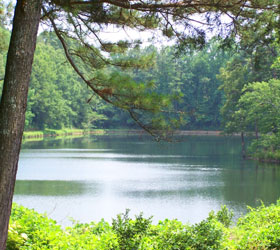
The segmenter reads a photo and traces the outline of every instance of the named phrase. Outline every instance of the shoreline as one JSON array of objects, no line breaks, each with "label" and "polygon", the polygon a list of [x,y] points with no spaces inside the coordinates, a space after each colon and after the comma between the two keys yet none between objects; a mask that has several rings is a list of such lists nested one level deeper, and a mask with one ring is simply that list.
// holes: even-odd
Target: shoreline
[{"label": "shoreline", "polygon": [[32,139],[37,140],[43,140],[43,139],[52,137],[55,138],[73,137],[77,137],[86,135],[91,134],[100,135],[104,135],[105,133],[106,132],[102,129],[91,130],[91,131],[80,129],[64,129],[60,130],[48,129],[46,130],[42,131],[24,131],[23,136],[23,140],[26,141],[31,141]]},{"label": "shoreline", "polygon": [[[33,131],[24,131],[23,136],[23,140],[30,139],[38,139],[50,137],[66,137],[90,135],[143,135],[148,134],[146,131],[134,129],[95,129],[91,130],[75,129],[64,129],[60,130],[49,129],[42,131],[43,130]],[[224,135],[222,131],[199,130],[180,130],[174,132],[174,135],[199,135],[222,136]]]}]

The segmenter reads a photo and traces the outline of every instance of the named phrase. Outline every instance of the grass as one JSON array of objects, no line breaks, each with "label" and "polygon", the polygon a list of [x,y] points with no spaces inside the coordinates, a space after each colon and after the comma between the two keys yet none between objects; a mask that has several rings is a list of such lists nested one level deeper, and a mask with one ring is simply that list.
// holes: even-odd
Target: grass
[{"label": "grass", "polygon": [[67,128],[58,130],[54,129],[46,129],[42,131],[24,131],[23,138],[24,142],[27,141],[36,141],[41,140],[46,137],[55,137],[56,139],[60,138],[69,137],[74,137],[86,135],[86,134],[103,135],[105,134],[105,130],[101,129],[90,130],[78,129],[70,129]]}]

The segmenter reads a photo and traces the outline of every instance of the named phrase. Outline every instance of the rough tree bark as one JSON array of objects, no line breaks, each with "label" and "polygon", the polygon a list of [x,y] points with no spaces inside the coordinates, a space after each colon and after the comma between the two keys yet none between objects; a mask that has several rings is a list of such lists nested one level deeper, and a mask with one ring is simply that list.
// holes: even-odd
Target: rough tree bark
[{"label": "rough tree bark", "polygon": [[16,5],[13,23],[13,27],[10,44],[8,52],[2,97],[0,105],[0,250],[4,250],[6,246],[6,241],[14,188],[16,176],[20,149],[25,120],[25,115],[27,100],[28,90],[36,42],[39,23],[41,14],[42,0],[18,0]]}]

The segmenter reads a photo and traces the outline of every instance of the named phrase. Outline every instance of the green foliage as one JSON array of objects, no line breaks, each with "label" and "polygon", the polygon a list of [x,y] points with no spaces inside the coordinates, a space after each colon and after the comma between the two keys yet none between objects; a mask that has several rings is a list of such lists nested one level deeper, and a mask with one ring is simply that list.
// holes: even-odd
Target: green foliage
[{"label": "green foliage", "polygon": [[151,227],[151,231],[150,236],[148,235],[144,238],[142,243],[140,249],[157,249],[161,250],[165,249],[169,250],[170,249],[180,249],[185,245],[187,237],[186,238],[185,226],[180,222],[176,220],[167,220],[167,219],[163,221],[158,223],[158,225],[154,226]]},{"label": "green foliage", "polygon": [[[105,67],[105,62],[100,59],[98,50],[90,50],[83,47],[77,47],[77,50],[87,62],[87,66],[81,67],[85,75],[92,71],[91,67],[95,66],[94,75],[94,80],[97,85],[99,93],[107,99],[112,100],[116,106],[127,108],[132,106],[134,111],[139,108],[139,111],[135,112],[133,116],[148,127],[155,127],[160,130],[170,131],[172,127],[184,129],[218,129],[220,125],[220,118],[219,111],[222,101],[222,94],[218,89],[220,82],[216,78],[219,68],[229,58],[229,54],[218,50],[218,43],[214,40],[202,51],[187,51],[183,54],[176,54],[174,46],[159,50],[152,46],[142,49],[136,48],[121,54],[113,53],[111,62],[119,67],[113,66]],[[58,40],[52,32],[44,32],[39,35],[30,86],[25,126],[25,130],[44,130],[50,128],[57,130],[67,128],[83,128],[87,129],[100,128],[136,128],[135,123],[128,113],[106,103],[96,96],[92,94],[90,89],[86,88],[67,62],[62,48]],[[9,35],[9,31],[3,30],[3,47],[0,53],[3,58],[2,68],[0,56],[0,72],[4,70],[4,63]],[[172,113],[174,109],[185,112]],[[71,46],[78,45],[72,41]],[[95,57],[89,55],[95,53]]]},{"label": "green foliage", "polygon": [[247,62],[246,58],[242,55],[237,55],[227,62],[226,67],[221,68],[218,78],[224,82],[219,88],[224,91],[225,97],[225,102],[222,108],[221,107],[221,112],[224,122],[225,131],[228,133],[243,131],[244,130],[244,126],[240,119],[233,115],[237,109],[237,104],[242,92],[241,92],[244,85],[249,81],[248,78],[250,78],[250,66]]},{"label": "green foliage", "polygon": [[261,161],[280,162],[280,132],[276,132],[278,133],[262,134],[261,137],[257,140],[253,140],[248,149],[250,154],[255,158]]},{"label": "green foliage", "polygon": [[2,27],[1,22],[1,18],[2,14],[1,13],[1,9],[3,6],[0,2],[0,100],[1,100],[3,84],[4,77],[4,73],[6,61],[6,57],[8,46],[9,41],[10,37],[10,33],[4,28]]},{"label": "green foliage", "polygon": [[193,249],[220,249],[221,243],[223,236],[223,225],[217,220],[217,216],[213,213],[205,220],[193,226],[183,224],[176,220],[166,220],[155,225],[151,224],[151,218],[145,219],[141,213],[132,220],[128,215],[129,209],[123,214],[118,215],[116,219],[113,219],[112,226],[103,220],[98,223],[83,223],[74,222],[73,226],[62,229],[55,221],[48,218],[44,215],[39,214],[32,210],[14,204],[10,223],[9,234],[7,245],[7,250],[22,249],[77,249],[122,250],[133,250],[140,249],[144,250]]},{"label": "green foliage", "polygon": [[[224,129],[226,133],[246,132],[255,131],[256,139],[252,141],[249,150],[250,154],[256,159],[268,161],[278,161],[279,151],[279,141],[280,93],[279,84],[280,86],[279,75],[279,47],[274,36],[265,37],[265,33],[264,26],[260,28],[264,30],[256,32],[256,37],[252,37],[252,29],[242,33],[243,36],[249,35],[248,41],[242,40],[240,47],[244,49],[231,59],[226,66],[220,69],[220,73],[218,78],[224,82],[219,88],[225,92],[225,103],[221,109],[221,113],[224,121]],[[264,43],[263,39],[268,39],[271,43]],[[261,21],[257,21],[256,26],[260,25]],[[254,24],[248,24],[249,26]]]},{"label": "green foliage", "polygon": [[[2,85],[4,76],[4,72],[6,60],[6,55],[8,47],[9,39],[10,39],[10,35],[8,31],[0,25],[0,86]],[[3,92],[1,91],[0,91],[0,93]],[[1,5],[0,7],[1,9]],[[1,94],[0,95],[1,97]]]},{"label": "green foliage", "polygon": [[192,249],[199,249],[203,250],[212,249],[220,249],[221,247],[221,241],[223,238],[223,226],[219,223],[213,218],[210,217],[196,225],[193,232],[193,241],[191,245]]},{"label": "green foliage", "polygon": [[229,227],[230,226],[232,222],[233,213],[234,212],[230,211],[225,205],[220,208],[222,209],[218,211],[216,215],[217,220],[222,223],[225,227]]},{"label": "green foliage", "polygon": [[[187,122],[187,125],[181,126],[181,129],[219,129],[221,120],[219,112],[223,99],[222,92],[217,89],[221,83],[216,77],[220,68],[226,61],[230,57],[230,53],[219,50],[219,43],[213,39],[209,43],[202,51],[185,51],[179,54],[175,47],[167,47],[155,52],[156,54],[156,60],[155,67],[149,70],[139,72],[138,70],[134,74],[134,78],[149,81],[154,80],[155,90],[161,93],[167,93],[176,97],[175,105],[178,110],[186,112],[184,118]],[[152,50],[156,48],[151,47],[146,50]]]},{"label": "green foliage", "polygon": [[142,212],[140,215],[135,217],[135,220],[130,219],[128,215],[129,215],[129,210],[125,210],[127,211],[123,214],[119,214],[116,219],[113,219],[112,225],[112,229],[116,232],[118,240],[120,250],[128,250],[139,249],[139,246],[143,237],[148,234],[147,233],[147,232],[151,226],[151,218],[147,218],[149,219],[144,218]]},{"label": "green foliage", "polygon": [[97,224],[93,223],[87,224],[81,224],[77,223],[71,228],[66,228],[64,231],[61,226],[57,225],[55,221],[48,218],[44,215],[39,214],[32,210],[14,204],[11,219],[7,247],[8,250],[23,249],[48,249],[52,250],[56,249],[63,250],[61,249],[69,250],[80,249],[117,250],[118,248],[117,238],[108,223],[102,221]]},{"label": "green foliage", "polygon": [[12,211],[11,227],[9,231],[10,235],[7,244],[7,249],[13,249],[12,246],[17,244],[13,240],[19,237],[23,243],[19,249],[27,249],[32,246],[33,249],[48,249],[49,245],[54,247],[56,243],[57,244],[61,245],[59,238],[62,240],[63,233],[60,226],[56,225],[55,221],[49,219],[45,216],[37,213],[35,211],[14,205],[13,211]]},{"label": "green foliage", "polygon": [[267,160],[275,161],[279,161],[280,139],[279,127],[280,119],[280,80],[274,79],[265,82],[255,82],[247,84],[242,90],[243,93],[240,98],[237,105],[238,109],[235,113],[236,117],[243,117],[243,124],[248,128],[256,126],[259,133],[261,133],[260,138],[253,140],[249,148],[249,150],[253,157],[262,160],[269,161]]},{"label": "green foliage", "polygon": [[[248,129],[253,129],[254,125],[245,123],[244,112],[238,112],[238,101],[243,92],[243,87],[249,82],[257,80],[267,80],[273,75],[278,75],[278,58],[274,61],[276,53],[272,47],[273,53],[265,45],[263,49],[259,47],[250,55],[240,52],[231,58],[232,51],[223,51],[219,50],[220,43],[212,39],[202,51],[194,50],[183,50],[179,55],[173,46],[160,49],[152,46],[142,49],[136,48],[130,49],[126,41],[122,41],[117,44],[103,44],[107,47],[114,46],[124,51],[111,51],[110,63],[97,48],[86,48],[72,39],[67,40],[72,50],[84,58],[74,60],[84,74],[93,82],[99,95],[116,106],[133,112],[133,118],[126,112],[105,103],[105,101],[92,94],[92,90],[86,88],[67,62],[62,47],[53,32],[44,32],[39,36],[31,80],[25,126],[26,130],[43,130],[48,128],[61,129],[68,127],[91,129],[96,128],[135,128],[135,119],[147,129],[165,130],[167,135],[172,128],[189,129],[221,129],[221,116],[223,117],[226,132],[230,133]],[[9,35],[9,31],[3,30],[6,36],[3,36],[4,46],[0,53],[3,57],[3,64],[0,56],[0,79],[3,73],[5,56]],[[269,68],[274,60],[273,69]],[[171,112],[177,109],[181,112]],[[217,80],[216,75],[220,72]]]},{"label": "green foliage", "polygon": [[[248,117],[246,112],[239,112],[242,105],[239,100],[243,94],[247,91],[246,87],[249,83],[263,81],[269,81],[274,76],[278,75],[278,70],[271,67],[277,57],[277,50],[275,46],[270,47],[270,44],[262,45],[257,43],[249,50],[241,51],[231,58],[225,66],[221,68],[218,77],[223,83],[219,88],[224,91],[225,97],[225,102],[220,111],[224,121],[225,132],[229,133],[240,132],[250,130],[255,127],[255,124],[248,124],[247,119]],[[255,106],[259,105],[256,100],[252,105]]]},{"label": "green foliage", "polygon": [[238,106],[239,110],[237,112],[244,114],[245,122],[247,124],[254,124],[256,121],[258,128],[259,132],[266,134],[270,132],[275,133],[280,129],[278,127],[280,123],[280,80],[273,79],[266,82],[254,82],[246,85],[242,90],[243,94],[240,98],[238,102]]},{"label": "green foliage", "polygon": [[251,208],[249,213],[243,217],[239,219],[236,227],[231,230],[231,236],[227,239],[228,249],[232,249],[249,250],[258,249],[262,250],[267,249],[280,249],[280,201],[278,201],[277,204],[266,207],[263,205],[255,209]]},{"label": "green foliage", "polygon": [[44,132],[42,131],[25,131],[23,134],[23,139],[34,137],[42,137],[44,136]]},{"label": "green foliage", "polygon": [[[31,79],[25,125],[25,129],[38,129],[43,130],[47,128],[59,129],[67,127],[74,127],[91,129],[100,121],[106,119],[105,115],[98,114],[95,110],[100,109],[104,106],[97,97],[92,97],[89,91],[85,86],[81,84],[81,80],[77,76],[66,61],[63,51],[53,33],[44,32],[39,36],[37,48],[34,60],[34,64]],[[90,99],[90,103],[86,102]]]},{"label": "green foliage", "polygon": [[150,236],[144,238],[144,240],[141,245],[140,249],[167,250],[202,249],[200,250],[220,249],[222,238],[223,240],[223,225],[218,222],[213,212],[208,218],[197,224],[193,225],[183,225],[180,221],[174,220],[164,220],[163,222],[159,222],[158,225],[152,227],[151,234]]},{"label": "green foliage", "polygon": [[51,129],[47,129],[43,131],[44,136],[45,135],[52,136],[63,136],[75,134],[75,133],[82,134],[84,133],[84,130],[80,129],[65,129],[67,128],[59,130]]},{"label": "green foliage", "polygon": [[249,207],[249,213],[239,219],[236,226],[228,228],[231,222],[232,214],[224,205],[217,213],[211,212],[206,219],[194,225],[185,225],[181,222],[176,220],[167,220],[161,221],[156,225],[151,225],[151,218],[145,219],[142,213],[134,219],[129,218],[128,210],[123,214],[118,215],[116,219],[113,219],[112,225],[102,220],[98,223],[79,223],[74,221],[73,226],[62,229],[55,221],[48,218],[44,215],[39,214],[32,210],[14,204],[10,224],[7,245],[8,250],[42,249],[73,250],[79,249],[112,250],[209,250],[227,250],[280,249],[280,199],[277,204],[273,204],[267,207],[263,205],[254,209]]}]

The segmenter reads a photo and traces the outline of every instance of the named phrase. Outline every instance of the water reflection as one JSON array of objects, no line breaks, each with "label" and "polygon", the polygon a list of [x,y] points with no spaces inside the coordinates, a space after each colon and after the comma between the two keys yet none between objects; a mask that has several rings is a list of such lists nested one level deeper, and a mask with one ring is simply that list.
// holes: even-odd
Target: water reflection
[{"label": "water reflection", "polygon": [[274,202],[279,199],[280,183],[280,175],[279,166],[273,165],[259,165],[255,162],[255,167],[249,169],[245,166],[237,171],[228,171],[223,173],[223,181],[227,184],[224,189],[224,197],[229,200],[233,201],[237,203],[245,203],[251,206],[255,206],[260,204],[260,200],[267,204]]},{"label": "water reflection", "polygon": [[[88,188],[86,183],[74,181],[43,181],[33,180],[29,181],[23,180],[19,180],[16,182],[15,191],[15,195],[21,195],[44,196],[73,196],[82,195],[87,192],[88,192]],[[90,193],[93,195],[97,193],[98,189],[97,184],[95,188],[95,189],[90,188]]]},{"label": "water reflection", "polygon": [[[239,138],[215,137],[184,137],[180,143],[156,143],[147,137],[94,137],[80,138],[68,140],[46,141],[25,144],[22,150],[19,164],[18,179],[16,186],[15,201],[42,212],[51,212],[51,216],[59,221],[64,220],[66,215],[82,221],[99,220],[103,217],[108,220],[127,208],[131,209],[133,214],[143,211],[146,216],[153,215],[155,220],[161,220],[165,218],[175,218],[193,223],[198,222],[206,217],[211,210],[218,210],[222,204],[226,204],[238,215],[245,213],[247,205],[254,206],[259,205],[259,199],[268,204],[277,200],[280,195],[280,171],[278,166],[272,165],[257,164],[252,161],[243,160],[240,156],[240,143]],[[55,209],[49,204],[55,204]]]}]

